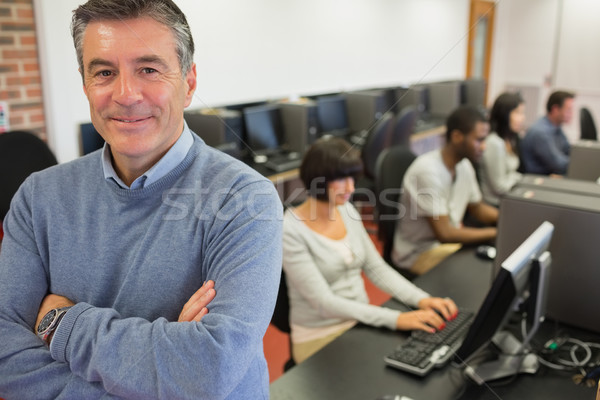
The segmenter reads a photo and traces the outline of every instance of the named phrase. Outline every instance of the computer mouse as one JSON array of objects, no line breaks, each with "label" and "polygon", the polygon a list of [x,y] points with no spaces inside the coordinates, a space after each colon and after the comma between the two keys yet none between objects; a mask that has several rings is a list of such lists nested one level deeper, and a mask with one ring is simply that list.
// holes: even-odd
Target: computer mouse
[{"label": "computer mouse", "polygon": [[494,260],[496,256],[496,248],[492,246],[488,245],[481,245],[477,247],[476,251],[476,255],[481,258],[483,259],[490,260]]},{"label": "computer mouse", "polygon": [[410,398],[405,396],[397,395],[385,395],[381,396],[374,400],[413,400]]}]

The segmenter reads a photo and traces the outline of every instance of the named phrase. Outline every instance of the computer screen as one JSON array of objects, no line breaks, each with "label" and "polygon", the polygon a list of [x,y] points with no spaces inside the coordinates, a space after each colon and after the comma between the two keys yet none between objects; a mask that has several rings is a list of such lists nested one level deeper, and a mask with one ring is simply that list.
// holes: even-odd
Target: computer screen
[{"label": "computer screen", "polygon": [[267,104],[259,106],[245,108],[243,111],[248,145],[252,151],[257,152],[279,149],[282,144],[284,138],[283,127],[280,112],[280,106],[273,104]]},{"label": "computer screen", "polygon": [[317,114],[320,127],[323,135],[330,134],[337,136],[335,132],[342,134],[348,131],[348,120],[346,98],[342,95],[332,95],[330,96],[321,96],[316,99],[317,107]]},{"label": "computer screen", "polygon": [[84,123],[80,125],[81,141],[81,154],[84,155],[88,154],[103,147],[104,145],[104,140],[100,134],[96,130],[92,123]]},{"label": "computer screen", "polygon": [[[528,321],[533,324],[529,331],[528,337],[511,349],[512,354],[521,354],[524,347],[534,334],[543,317],[545,308],[549,271],[550,257],[547,250],[555,227],[549,222],[545,221],[502,263],[500,269],[461,346],[455,355],[454,361],[460,364],[468,364],[481,349],[491,342],[495,335],[499,334],[518,304],[525,304],[528,315]],[[508,375],[516,373],[518,371],[506,371]]]}]

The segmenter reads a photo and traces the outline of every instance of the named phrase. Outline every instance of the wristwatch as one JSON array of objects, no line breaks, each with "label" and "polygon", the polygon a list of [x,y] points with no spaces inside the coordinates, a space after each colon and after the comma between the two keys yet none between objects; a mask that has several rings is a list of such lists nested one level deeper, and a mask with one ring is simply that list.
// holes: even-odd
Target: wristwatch
[{"label": "wristwatch", "polygon": [[39,324],[37,328],[37,336],[45,342],[48,347],[53,334],[62,318],[71,307],[69,306],[67,307],[57,308],[49,311],[42,319]]}]

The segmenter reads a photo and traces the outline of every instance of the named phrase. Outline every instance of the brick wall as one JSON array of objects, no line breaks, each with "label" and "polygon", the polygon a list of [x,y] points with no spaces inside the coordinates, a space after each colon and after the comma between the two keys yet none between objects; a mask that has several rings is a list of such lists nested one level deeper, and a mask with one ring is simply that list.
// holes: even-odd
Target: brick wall
[{"label": "brick wall", "polygon": [[42,139],[46,139],[46,132],[42,94],[41,79],[38,56],[33,5],[33,0],[0,0],[0,101],[8,102],[9,122],[9,129],[14,130],[29,130],[39,135]]}]

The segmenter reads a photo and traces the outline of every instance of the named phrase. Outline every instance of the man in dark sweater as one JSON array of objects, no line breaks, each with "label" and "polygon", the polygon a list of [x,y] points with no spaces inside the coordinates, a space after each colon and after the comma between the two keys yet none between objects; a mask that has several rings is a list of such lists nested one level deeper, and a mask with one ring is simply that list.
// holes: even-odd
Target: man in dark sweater
[{"label": "man in dark sweater", "polygon": [[569,122],[572,117],[573,110],[574,94],[563,91],[556,91],[549,96],[546,107],[547,114],[534,123],[528,130],[520,146],[524,172],[529,173],[547,175],[555,174],[562,175],[567,172],[569,161],[570,145],[562,129],[562,125]]},{"label": "man in dark sweater", "polygon": [[91,0],[74,11],[72,30],[85,92],[89,101],[93,124],[106,141],[105,148],[80,159],[31,175],[15,196],[5,222],[5,234],[0,260],[0,395],[6,398],[267,399],[269,378],[261,342],[274,308],[281,268],[281,204],[271,182],[239,162],[211,148],[189,130],[183,118],[183,109],[189,105],[196,87],[192,37],[184,15],[171,0]]}]

